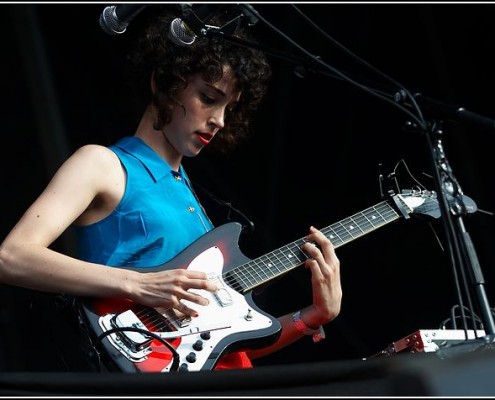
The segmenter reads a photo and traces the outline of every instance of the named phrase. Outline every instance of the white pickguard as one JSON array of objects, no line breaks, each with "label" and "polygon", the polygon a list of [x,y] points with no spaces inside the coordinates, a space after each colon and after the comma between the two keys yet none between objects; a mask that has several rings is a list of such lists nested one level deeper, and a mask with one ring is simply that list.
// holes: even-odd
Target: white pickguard
[{"label": "white pickguard", "polygon": [[[193,333],[182,336],[180,345],[176,349],[180,359],[180,364],[187,363],[190,371],[200,370],[207,360],[215,347],[221,340],[235,333],[254,331],[270,327],[273,323],[268,317],[251,308],[243,295],[232,289],[224,282],[221,276],[224,264],[224,258],[220,249],[216,246],[208,249],[201,253],[190,263],[188,270],[192,270],[204,272],[219,286],[219,292],[215,294],[204,290],[191,290],[210,300],[209,305],[203,306],[184,300],[185,304],[198,312],[198,317],[192,319],[186,330]],[[192,346],[199,340],[203,341],[203,349],[199,351],[195,350]],[[210,338],[204,341],[200,336],[200,332],[210,331]],[[189,362],[186,357],[193,352],[196,357],[196,362]],[[170,365],[161,372],[169,372]]]}]

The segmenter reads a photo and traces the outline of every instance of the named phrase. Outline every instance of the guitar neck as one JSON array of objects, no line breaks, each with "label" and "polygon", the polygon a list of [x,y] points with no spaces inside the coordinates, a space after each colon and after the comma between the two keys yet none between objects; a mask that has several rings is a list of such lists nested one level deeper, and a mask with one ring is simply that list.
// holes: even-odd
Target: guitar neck
[{"label": "guitar neck", "polygon": [[398,219],[400,216],[391,205],[388,201],[384,201],[376,205],[353,215],[329,226],[321,230],[324,235],[331,240],[335,248],[339,247],[369,233]]},{"label": "guitar neck", "polygon": [[[302,265],[308,257],[301,249],[302,245],[307,242],[306,238],[301,238],[293,242],[260,257],[256,258],[225,273],[223,278],[231,287],[239,292],[247,292]],[[326,237],[330,239],[335,248],[339,247],[367,234],[400,218],[400,216],[388,201],[384,201],[320,230]]]}]

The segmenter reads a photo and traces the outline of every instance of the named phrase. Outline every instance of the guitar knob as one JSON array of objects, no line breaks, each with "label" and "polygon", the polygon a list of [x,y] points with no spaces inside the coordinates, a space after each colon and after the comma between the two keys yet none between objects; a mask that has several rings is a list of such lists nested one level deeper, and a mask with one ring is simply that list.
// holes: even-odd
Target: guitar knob
[{"label": "guitar knob", "polygon": [[202,332],[200,335],[200,337],[204,340],[208,340],[212,337],[211,336],[210,332]]},{"label": "guitar knob", "polygon": [[193,352],[189,353],[186,357],[186,360],[191,363],[194,363],[196,360],[196,354]]},{"label": "guitar knob", "polygon": [[193,349],[197,351],[201,351],[203,348],[203,342],[201,340],[197,340],[193,345]]},{"label": "guitar knob", "polygon": [[184,363],[180,365],[179,370],[179,371],[183,372],[187,372],[188,370],[188,364]]}]

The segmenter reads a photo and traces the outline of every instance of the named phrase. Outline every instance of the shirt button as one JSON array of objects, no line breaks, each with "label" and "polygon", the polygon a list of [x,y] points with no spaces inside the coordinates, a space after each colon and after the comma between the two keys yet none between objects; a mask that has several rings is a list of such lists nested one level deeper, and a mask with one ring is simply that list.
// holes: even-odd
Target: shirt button
[{"label": "shirt button", "polygon": [[174,176],[174,177],[176,181],[181,181],[182,180],[181,176],[177,175]]},{"label": "shirt button", "polygon": [[189,212],[194,212],[195,210],[195,208],[191,206],[189,206],[188,209]]}]

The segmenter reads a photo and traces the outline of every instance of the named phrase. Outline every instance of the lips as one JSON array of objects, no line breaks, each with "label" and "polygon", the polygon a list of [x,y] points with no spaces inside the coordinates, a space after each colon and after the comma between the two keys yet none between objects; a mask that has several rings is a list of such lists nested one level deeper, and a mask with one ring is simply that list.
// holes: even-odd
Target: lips
[{"label": "lips", "polygon": [[214,135],[212,133],[206,132],[198,132],[197,135],[200,141],[205,145],[206,145],[210,142]]}]

